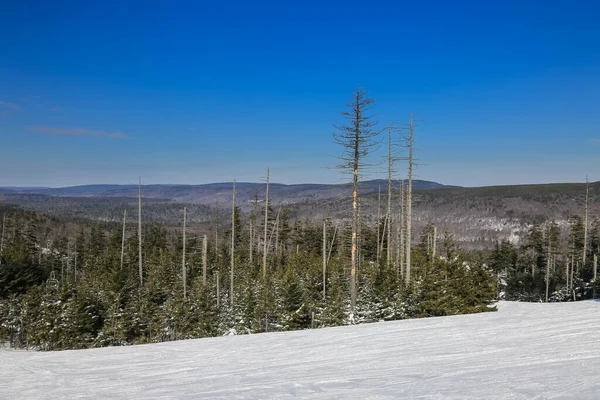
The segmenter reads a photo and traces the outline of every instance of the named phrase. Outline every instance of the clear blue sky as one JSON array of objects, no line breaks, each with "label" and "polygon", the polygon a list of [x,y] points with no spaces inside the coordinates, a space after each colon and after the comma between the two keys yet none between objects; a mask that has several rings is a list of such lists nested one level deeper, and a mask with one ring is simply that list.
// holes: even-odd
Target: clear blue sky
[{"label": "clear blue sky", "polygon": [[[0,185],[53,186],[93,183],[133,183],[141,174],[145,183],[203,183],[221,181],[260,181],[270,165],[274,181],[286,183],[313,182],[340,182],[346,178],[331,168],[342,150],[332,142],[331,133],[358,83],[376,100],[374,110],[382,128],[391,121],[406,122],[411,111],[420,120],[416,135],[422,165],[418,171],[419,178],[460,185],[478,185],[567,181],[600,180],[600,1],[401,1],[189,2],[167,1],[21,1],[3,2],[0,19]],[[371,156],[373,161],[380,159],[384,148]],[[386,175],[374,170],[372,178]]]}]

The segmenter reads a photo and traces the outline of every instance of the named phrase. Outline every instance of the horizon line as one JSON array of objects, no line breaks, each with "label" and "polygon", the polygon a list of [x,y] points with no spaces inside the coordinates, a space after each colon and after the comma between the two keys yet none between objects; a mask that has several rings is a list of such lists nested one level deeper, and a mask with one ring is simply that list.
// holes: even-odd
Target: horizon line
[{"label": "horizon line", "polygon": [[[413,182],[424,182],[437,184],[449,188],[476,188],[495,187],[545,185],[574,184],[586,184],[586,181],[580,182],[576,181],[564,182],[556,181],[556,182],[510,183],[478,185],[471,186],[441,183],[437,181],[422,179],[413,179]],[[91,183],[89,184],[77,184],[61,186],[45,186],[29,185],[25,186],[13,185],[0,185],[0,189],[15,190],[41,190],[64,189],[80,187],[97,186],[117,186],[124,187],[126,186],[137,187],[139,183]],[[142,184],[141,187],[148,186],[185,186],[189,187],[200,186],[233,184],[233,181],[218,181],[220,182],[196,183],[152,183]],[[270,185],[291,186],[309,185],[332,186],[351,185],[353,182],[329,183],[315,183],[311,182],[291,183],[270,182]],[[236,183],[236,185],[250,184],[255,185],[265,185],[266,182],[241,181]],[[388,182],[385,177],[380,179],[372,179],[361,181],[358,184],[378,181]],[[392,182],[399,182],[403,179],[393,179]],[[600,181],[590,181],[589,184],[599,183]]]}]

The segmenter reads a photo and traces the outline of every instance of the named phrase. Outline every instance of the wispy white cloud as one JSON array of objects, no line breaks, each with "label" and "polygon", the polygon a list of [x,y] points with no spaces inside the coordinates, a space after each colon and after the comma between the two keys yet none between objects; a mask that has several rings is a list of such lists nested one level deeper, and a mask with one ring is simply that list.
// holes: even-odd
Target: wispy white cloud
[{"label": "wispy white cloud", "polygon": [[68,136],[77,136],[100,137],[104,137],[118,139],[127,139],[130,137],[125,134],[121,132],[115,131],[116,132],[99,131],[82,128],[64,128],[44,126],[34,126],[30,125],[25,127],[27,130],[43,134],[51,135]]},{"label": "wispy white cloud", "polygon": [[0,100],[0,108],[2,108],[14,111],[19,111],[20,109],[20,107],[16,104]]}]

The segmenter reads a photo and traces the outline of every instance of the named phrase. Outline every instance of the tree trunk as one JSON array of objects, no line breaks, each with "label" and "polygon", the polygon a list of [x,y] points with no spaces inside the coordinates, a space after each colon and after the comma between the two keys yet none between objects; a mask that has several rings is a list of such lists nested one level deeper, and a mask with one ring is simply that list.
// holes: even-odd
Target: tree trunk
[{"label": "tree trunk", "polygon": [[249,228],[249,264],[252,265],[253,261],[253,237],[254,231],[253,226],[253,222],[251,222]]},{"label": "tree trunk", "polygon": [[220,308],[220,278],[219,271],[217,271],[216,274],[216,294],[217,308]]},{"label": "tree trunk", "polygon": [[124,249],[125,243],[126,223],[126,210],[124,210],[123,224],[122,231],[122,241],[121,252],[120,263],[120,267],[121,271],[123,269],[124,259]]},{"label": "tree trunk", "polygon": [[0,240],[0,264],[2,261],[3,251],[4,245],[5,229],[6,217],[6,213],[4,213],[3,216],[2,228]]},{"label": "tree trunk", "polygon": [[208,246],[207,239],[207,235],[203,235],[202,250],[202,283],[204,287],[206,287],[207,281],[207,244]]},{"label": "tree trunk", "polygon": [[236,181],[235,178],[233,182],[232,195],[232,210],[231,233],[231,249],[230,272],[230,305],[234,305],[234,277],[235,255],[235,211]]},{"label": "tree trunk", "polygon": [[376,222],[377,230],[377,236],[376,257],[376,263],[378,267],[380,262],[381,249],[380,245],[381,235],[381,229],[380,225],[381,217],[381,190],[379,185],[378,192],[378,197],[377,218]]},{"label": "tree trunk", "polygon": [[219,236],[218,231],[220,222],[219,203],[218,198],[216,202],[215,221],[215,259],[218,266],[219,246]]},{"label": "tree trunk", "polygon": [[551,260],[550,262],[551,249],[549,245],[548,250],[547,265],[546,270],[546,274],[545,281],[546,279],[545,296],[545,302],[547,303],[549,300],[549,295],[550,275],[550,266]]},{"label": "tree trunk", "polygon": [[138,194],[138,249],[139,267],[139,271],[140,287],[143,286],[143,271],[142,250],[142,223],[141,208],[142,210],[141,203],[141,177],[139,177]]},{"label": "tree trunk", "polygon": [[387,203],[387,207],[386,216],[388,217],[387,234],[386,261],[386,265],[388,272],[391,265],[392,253],[392,242],[391,238],[392,226],[393,221],[392,218],[392,183],[393,167],[392,146],[391,131],[388,136],[388,184]]},{"label": "tree trunk", "polygon": [[566,262],[565,278],[566,276],[566,292],[569,293],[569,289],[570,287],[569,283],[570,273],[570,264],[568,260]]},{"label": "tree trunk", "polygon": [[278,210],[278,211],[275,222],[275,236],[274,249],[275,255],[279,255],[279,229],[280,221],[281,205]]},{"label": "tree trunk", "polygon": [[358,184],[359,150],[358,146],[359,140],[359,131],[357,127],[356,134],[356,144],[354,153],[353,174],[352,213],[352,225],[351,248],[351,280],[350,284],[351,298],[351,308],[353,312],[355,309],[357,298],[357,293],[356,276],[357,272],[358,232],[358,190],[357,188]]},{"label": "tree trunk", "polygon": [[584,227],[584,242],[582,260],[582,265],[585,270],[587,256],[588,240],[588,216],[589,194],[589,181],[586,175],[586,189],[585,204]]},{"label": "tree trunk", "polygon": [[411,277],[411,248],[412,240],[411,236],[412,232],[412,186],[413,164],[413,151],[414,133],[413,116],[411,112],[410,117],[409,128],[408,147],[409,151],[408,170],[407,204],[406,205],[407,209],[406,232],[406,276],[405,276],[407,287],[410,283]]},{"label": "tree trunk", "polygon": [[323,300],[327,299],[326,298],[326,280],[327,258],[327,248],[326,225],[326,221],[324,221],[323,223],[323,227],[322,250],[322,264],[323,268],[322,273],[322,280],[323,296]]},{"label": "tree trunk", "polygon": [[268,250],[267,246],[268,234],[268,215],[269,193],[269,168],[267,168],[266,185],[265,205],[264,220],[264,232],[263,255],[263,262],[262,271],[263,279],[266,279],[267,273],[267,254]]},{"label": "tree trunk", "polygon": [[334,229],[333,237],[332,238],[328,253],[327,260],[327,264],[328,264],[331,257],[332,252],[333,248],[335,242],[338,229],[337,224]]},{"label": "tree trunk", "polygon": [[432,260],[435,260],[437,248],[437,226],[434,226],[433,234],[432,253]]},{"label": "tree trunk", "polygon": [[405,231],[404,226],[405,222],[404,191],[404,180],[400,180],[400,187],[399,222],[397,227],[398,245],[397,254],[396,258],[398,259],[397,272],[397,277],[401,278],[404,276],[405,240]]},{"label": "tree trunk", "polygon": [[598,254],[594,254],[593,269],[593,283],[594,281],[593,288],[593,298],[596,298],[596,287],[598,283],[597,282],[598,259]]},{"label": "tree trunk", "polygon": [[182,241],[183,239],[182,258],[182,269],[183,291],[183,298],[185,302],[187,294],[187,279],[186,256],[186,235],[187,213],[187,207],[184,207],[183,214],[183,230],[182,232],[183,236]]},{"label": "tree trunk", "polygon": [[[385,234],[387,231],[389,218],[388,220],[388,215],[387,214],[384,218],[383,230],[384,234],[382,235],[381,236],[381,240],[379,244],[381,250],[382,248],[383,250],[383,246],[384,240],[385,240],[387,235]],[[387,264],[387,259],[386,261],[386,266]]]}]

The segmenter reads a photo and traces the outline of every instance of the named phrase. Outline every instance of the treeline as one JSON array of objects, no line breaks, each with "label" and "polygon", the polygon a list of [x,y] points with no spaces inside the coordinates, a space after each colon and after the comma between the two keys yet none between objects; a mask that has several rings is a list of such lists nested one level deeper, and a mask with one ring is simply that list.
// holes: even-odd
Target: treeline
[{"label": "treeline", "polygon": [[600,293],[600,281],[598,277],[598,255],[600,251],[600,219],[593,218],[588,230],[584,217],[574,216],[569,219],[569,225],[563,229],[554,221],[533,224],[518,245],[505,240],[498,243],[489,256],[489,266],[499,277],[500,297],[509,300],[538,301],[561,301],[590,299]]},{"label": "treeline", "polygon": [[[377,234],[385,225],[362,227],[357,275],[357,305],[352,309],[350,302],[350,268],[348,247],[351,242],[351,229],[326,223],[325,228],[301,221],[289,222],[286,211],[269,208],[267,215],[267,251],[265,275],[263,234],[264,224],[254,215],[235,211],[233,243],[231,227],[217,226],[208,237],[188,233],[186,240],[186,258],[183,266],[183,231],[170,230],[158,224],[143,224],[143,282],[140,286],[137,230],[135,224],[126,224],[125,241],[120,224],[86,221],[76,223],[77,234],[70,238],[54,232],[52,242],[42,243],[50,225],[46,217],[22,210],[2,210],[4,215],[0,275],[0,339],[14,347],[47,350],[73,349],[155,342],[222,335],[292,330],[399,319],[489,311],[497,293],[496,278],[487,267],[483,257],[464,253],[454,243],[449,233],[440,239],[437,254],[433,254],[431,225],[423,231],[421,241],[412,248],[412,281],[407,286],[392,262],[386,260],[386,237]],[[231,244],[235,269],[231,276]]]}]

